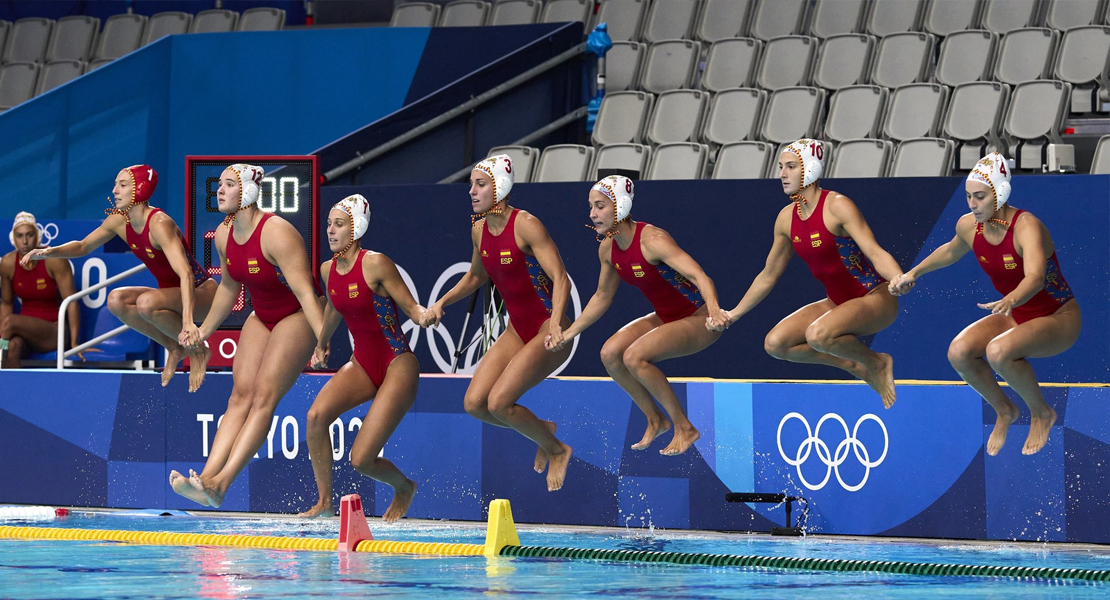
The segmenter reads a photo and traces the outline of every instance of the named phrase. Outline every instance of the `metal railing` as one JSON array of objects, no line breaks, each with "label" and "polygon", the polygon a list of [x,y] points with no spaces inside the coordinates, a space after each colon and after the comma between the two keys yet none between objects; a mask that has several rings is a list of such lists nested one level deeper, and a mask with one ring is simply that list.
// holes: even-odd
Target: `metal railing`
[{"label": "metal railing", "polygon": [[486,103],[536,77],[560,65],[585,53],[586,44],[582,43],[561,53],[454,108],[395,138],[328,171],[324,175],[324,180],[329,183],[359,168],[377,158],[413,140]]},{"label": "metal railing", "polygon": [[127,325],[122,325],[89,341],[63,352],[65,327],[61,326],[64,321],[66,311],[70,303],[105,288],[110,285],[147,269],[146,264],[140,264],[119,274],[109,278],[95,285],[80,291],[65,298],[62,302],[59,309],[57,343],[57,350],[56,369],[64,369],[65,359],[94,346],[99,343],[123,333],[131,328]]}]

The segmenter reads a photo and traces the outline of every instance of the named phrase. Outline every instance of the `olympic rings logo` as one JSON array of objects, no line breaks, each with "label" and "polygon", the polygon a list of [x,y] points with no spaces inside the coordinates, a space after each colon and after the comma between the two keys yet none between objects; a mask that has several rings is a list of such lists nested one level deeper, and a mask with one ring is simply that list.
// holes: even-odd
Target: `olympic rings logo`
[{"label": "olympic rings logo", "polygon": [[[889,447],[889,437],[884,422],[874,414],[865,414],[859,418],[850,432],[844,419],[835,413],[829,413],[820,418],[813,430],[802,415],[796,412],[791,412],[783,417],[779,424],[777,432],[777,443],[780,454],[787,463],[796,468],[799,480],[809,490],[821,490],[826,484],[834,472],[840,485],[847,491],[856,492],[864,486],[868,479],[871,469],[879,466],[885,460]],[[874,421],[881,428],[884,439],[882,453],[876,460],[872,461],[867,448],[857,437],[861,425],[867,421]],[[805,428],[806,436],[792,458],[783,449],[781,435],[784,425],[792,419],[799,419]],[[841,476],[839,468],[848,458],[849,448],[865,469],[862,480],[857,485],[848,485]],[[819,483],[813,484],[807,481],[802,473],[801,465],[810,457],[812,451],[827,468],[826,475]],[[845,437],[836,447],[835,451],[830,453],[830,448],[820,436],[822,426],[831,419],[842,425]]]}]

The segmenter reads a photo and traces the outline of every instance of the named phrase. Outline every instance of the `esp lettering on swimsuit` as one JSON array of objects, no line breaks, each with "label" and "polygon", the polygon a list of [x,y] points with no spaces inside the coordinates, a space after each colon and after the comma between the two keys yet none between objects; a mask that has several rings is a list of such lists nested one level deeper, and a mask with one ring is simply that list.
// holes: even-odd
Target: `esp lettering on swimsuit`
[{"label": "esp lettering on swimsuit", "polygon": [[248,267],[248,272],[252,274],[259,274],[260,270],[257,259],[248,259],[247,263]]}]

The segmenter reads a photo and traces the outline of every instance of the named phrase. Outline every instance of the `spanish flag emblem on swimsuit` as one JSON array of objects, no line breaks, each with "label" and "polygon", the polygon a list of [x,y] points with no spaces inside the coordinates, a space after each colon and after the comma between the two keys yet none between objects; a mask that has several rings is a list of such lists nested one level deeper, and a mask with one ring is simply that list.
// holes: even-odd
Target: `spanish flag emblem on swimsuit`
[{"label": "spanish flag emblem on swimsuit", "polygon": [[631,265],[633,271],[634,277],[640,278],[644,277],[644,273],[641,265],[635,263]]},{"label": "spanish flag emblem on swimsuit", "polygon": [[257,259],[252,258],[247,260],[248,272],[252,274],[259,274],[260,270]]},{"label": "spanish flag emblem on swimsuit", "polygon": [[504,265],[511,264],[512,260],[511,255],[511,250],[501,250],[500,253],[500,263]]},{"label": "spanish flag emblem on swimsuit", "polygon": [[1015,260],[1011,254],[1004,254],[1003,257],[1004,268],[1008,270],[1016,269],[1017,266]]},{"label": "spanish flag emblem on swimsuit", "polygon": [[358,285],[357,283],[350,283],[348,287],[348,294],[349,298],[357,298],[359,294]]},{"label": "spanish flag emblem on swimsuit", "polygon": [[154,252],[152,248],[146,247],[148,248],[145,248],[147,254],[149,258],[153,259],[155,256]]},{"label": "spanish flag emblem on swimsuit", "polygon": [[810,235],[811,246],[816,248],[821,246],[822,242],[820,238],[820,232],[812,232]]},{"label": "spanish flag emblem on swimsuit", "polygon": [[36,279],[36,289],[39,290],[45,290],[47,286],[45,278],[40,278],[42,279]]}]

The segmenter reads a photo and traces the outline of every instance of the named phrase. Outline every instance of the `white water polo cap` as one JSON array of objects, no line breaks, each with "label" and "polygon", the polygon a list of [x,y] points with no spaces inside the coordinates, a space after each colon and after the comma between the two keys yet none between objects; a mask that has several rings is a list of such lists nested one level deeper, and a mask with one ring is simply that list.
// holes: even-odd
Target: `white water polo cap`
[{"label": "white water polo cap", "polygon": [[265,174],[264,170],[260,167],[252,165],[239,163],[231,165],[226,169],[235,172],[238,177],[240,186],[239,210],[243,209],[256,203],[260,196],[262,180]]},{"label": "white water polo cap", "polygon": [[487,158],[477,163],[472,170],[481,171],[491,178],[494,188],[494,199],[495,203],[501,202],[510,194],[514,181],[513,168],[511,158],[505,154],[499,154]]},{"label": "white water polo cap", "polygon": [[331,210],[340,210],[346,213],[350,217],[352,225],[351,233],[352,241],[361,239],[365,234],[368,229],[370,214],[369,204],[366,198],[358,193],[345,198],[333,206]]},{"label": "white water polo cap", "polygon": [[613,227],[618,223],[622,222],[629,218],[632,207],[634,194],[634,186],[632,180],[626,177],[618,175],[611,175],[602,179],[592,186],[591,190],[600,192],[614,202],[616,216]]},{"label": "white water polo cap", "polygon": [[822,177],[824,162],[824,145],[820,140],[810,139],[801,139],[790,144],[784,148],[783,152],[790,152],[798,156],[802,163],[803,169],[800,190],[809,187],[818,181]]},{"label": "white water polo cap", "polygon": [[967,178],[968,181],[977,181],[985,184],[992,189],[995,196],[995,211],[1000,210],[1007,203],[1012,188],[1010,180],[1011,176],[1012,163],[1001,154],[996,151],[988,154],[979,160]]},{"label": "white water polo cap", "polygon": [[41,231],[33,214],[23,211],[17,214],[14,219],[11,231],[9,233],[9,239],[13,247],[15,247],[14,232],[17,227],[24,225],[30,225],[35,228],[37,237],[41,238]]}]

